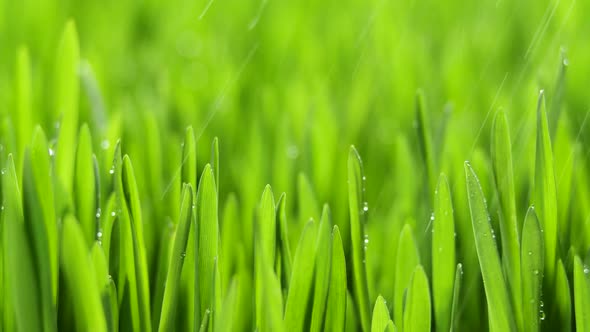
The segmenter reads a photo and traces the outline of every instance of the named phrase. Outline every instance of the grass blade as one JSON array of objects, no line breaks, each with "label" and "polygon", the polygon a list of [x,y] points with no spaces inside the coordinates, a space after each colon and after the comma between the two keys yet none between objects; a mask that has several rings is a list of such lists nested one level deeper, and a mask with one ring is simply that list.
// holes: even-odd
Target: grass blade
[{"label": "grass blade", "polygon": [[284,289],[288,289],[292,271],[292,258],[289,239],[288,225],[287,221],[286,210],[286,195],[284,192],[280,197],[276,209],[277,213],[276,217],[277,219],[276,224],[279,229],[279,234],[278,238],[280,243],[279,248],[281,252],[281,263],[282,271],[281,283]]},{"label": "grass blade", "polygon": [[543,237],[539,223],[533,208],[531,207],[528,211],[523,226],[521,259],[522,265],[522,300],[524,319],[527,323],[524,326],[524,331],[534,332],[539,331],[540,325],[540,315],[539,315],[541,296],[544,258]]},{"label": "grass blade", "polygon": [[293,269],[285,308],[284,327],[290,331],[302,331],[309,328],[304,326],[308,310],[308,306],[314,274],[315,260],[315,248],[317,236],[317,226],[313,219],[306,224],[299,241],[295,254],[293,265]]},{"label": "grass blade", "polygon": [[344,331],[346,318],[347,282],[346,262],[341,238],[338,226],[334,226],[332,233],[331,264],[330,279],[326,309],[326,316],[324,330],[329,331]]},{"label": "grass blade", "polygon": [[365,256],[364,243],[365,239],[364,226],[366,222],[364,194],[364,185],[365,179],[363,173],[362,162],[360,157],[354,146],[351,146],[348,157],[348,183],[349,205],[350,220],[351,254],[353,293],[360,322],[363,331],[369,331],[370,327],[370,306],[368,294],[367,276],[365,262]]},{"label": "grass blade", "polygon": [[[17,98],[15,110],[13,116],[16,133],[16,137],[18,153],[20,156],[24,150],[25,142],[28,142],[31,136],[31,131],[34,123],[32,109],[33,98],[32,93],[32,86],[31,63],[28,48],[21,45],[17,52],[16,63],[16,98]],[[22,155],[16,165],[17,169],[21,169],[22,161]]]},{"label": "grass blade", "polygon": [[514,183],[512,157],[512,144],[510,138],[508,123],[505,113],[501,109],[496,115],[493,125],[491,150],[492,156],[492,163],[495,183],[501,208],[500,228],[502,251],[502,263],[506,274],[517,326],[519,330],[523,330],[523,311],[521,305],[521,292],[520,251],[520,245],[518,227],[518,221],[516,209],[516,201],[514,189]]},{"label": "grass blade", "polygon": [[92,272],[92,262],[87,249],[82,231],[74,217],[70,216],[66,216],[63,227],[63,240],[61,250],[61,263],[70,289],[74,298],[84,298],[84,301],[76,302],[74,308],[76,315],[77,327],[81,330],[106,331],[106,323],[100,299],[100,294],[95,276]]},{"label": "grass blade", "polygon": [[547,118],[544,94],[542,90],[539,96],[537,115],[537,128],[535,182],[535,205],[541,221],[541,226],[544,234],[545,258],[545,266],[547,282],[552,285],[554,282],[554,274],[557,255],[557,200],[553,158]]},{"label": "grass blade", "polygon": [[568,332],[572,330],[572,308],[571,310],[572,301],[570,293],[570,288],[568,278],[563,264],[561,260],[558,260],[556,272],[556,289],[555,294],[556,294],[554,307],[557,312],[553,315],[558,318],[559,328],[563,332]]},{"label": "grass blade", "polygon": [[435,195],[434,206],[434,214],[432,244],[432,275],[437,277],[432,279],[434,312],[437,331],[448,331],[451,324],[452,297],[455,274],[455,231],[452,200],[449,186],[445,175],[441,174]]},{"label": "grass blade", "polygon": [[515,324],[507,289],[502,272],[502,268],[489,218],[486,202],[478,178],[468,162],[465,162],[465,171],[469,205],[477,253],[484,284],[488,307],[490,326],[490,331],[516,331]]},{"label": "grass blade", "polygon": [[85,240],[89,248],[90,248],[97,237],[97,219],[100,218],[100,211],[97,205],[96,190],[96,185],[93,161],[92,140],[88,126],[85,123],[80,130],[76,154],[74,192],[76,213],[84,234]]},{"label": "grass blade", "polygon": [[416,94],[416,119],[420,151],[424,160],[424,163],[428,181],[427,183],[428,187],[427,193],[431,193],[436,186],[435,164],[435,160],[432,148],[431,134],[425,100],[423,90],[418,90]]},{"label": "grass blade", "polygon": [[2,175],[3,204],[4,208],[2,226],[4,247],[3,252],[5,265],[13,268],[13,273],[4,273],[7,278],[7,289],[9,293],[9,297],[12,301],[5,310],[14,310],[17,330],[26,331],[41,331],[43,327],[43,320],[38,295],[40,291],[36,276],[33,250],[29,247],[23,217],[23,211],[21,203],[21,196],[12,155],[9,154],[6,169]]},{"label": "grass blade", "polygon": [[[267,185],[264,190],[258,209],[258,221],[255,236],[255,270],[258,275],[255,276],[256,308],[256,324],[257,328],[262,328],[263,324],[264,302],[264,290],[265,286],[264,282],[265,278],[270,279],[266,270],[271,269],[275,260],[276,236],[276,218],[274,198],[271,187]],[[271,266],[264,267],[265,262]]]},{"label": "grass blade", "polygon": [[393,304],[394,312],[394,322],[396,326],[403,326],[403,313],[404,301],[406,290],[410,285],[412,274],[416,266],[420,264],[420,260],[417,246],[413,235],[411,226],[409,224],[405,224],[401,231],[398,243],[395,272]]},{"label": "grass blade", "polygon": [[55,75],[56,80],[55,85],[55,112],[61,120],[59,126],[59,141],[56,153],[56,172],[60,182],[67,192],[71,192],[72,188],[75,152],[73,142],[76,142],[76,136],[78,132],[78,109],[79,87],[78,69],[79,63],[79,50],[78,39],[75,25],[73,21],[68,21],[62,35],[56,59],[57,61]]},{"label": "grass blade", "polygon": [[381,332],[386,331],[388,325],[391,320],[390,319],[389,311],[386,304],[385,300],[380,294],[376,301],[374,306],[371,327],[371,332]]},{"label": "grass blade", "polygon": [[404,308],[403,327],[403,331],[408,332],[427,332],[431,330],[431,311],[430,294],[427,276],[422,266],[418,265],[415,269],[412,275],[411,285],[408,289],[406,302]]},{"label": "grass blade", "polygon": [[459,331],[458,327],[460,320],[459,304],[461,291],[461,287],[463,276],[463,271],[462,264],[458,263],[456,268],[454,284],[452,304],[451,317],[450,322],[451,326],[450,327],[450,331]]},{"label": "grass blade", "polygon": [[324,206],[319,226],[315,250],[315,279],[313,295],[313,300],[312,315],[310,331],[321,331],[323,323],[325,319],[325,310],[329,284],[330,281],[331,257],[330,251],[331,247],[331,217],[330,210],[327,204]]},{"label": "grass blade", "polygon": [[200,316],[203,316],[205,309],[210,311],[209,323],[214,326],[215,318],[220,305],[215,295],[220,293],[219,272],[215,267],[219,251],[219,237],[218,206],[216,186],[213,171],[209,164],[205,166],[201,176],[197,196],[198,243],[194,244],[198,254],[197,256],[198,272],[194,275],[198,278],[199,284]]},{"label": "grass blade", "polygon": [[159,323],[158,331],[171,331],[174,327],[174,320],[176,312],[178,289],[182,268],[186,254],[186,250],[192,217],[192,212],[193,194],[191,184],[185,184],[183,188],[180,218],[178,222],[172,251],[167,274],[163,300],[161,317]]},{"label": "grass blade", "polygon": [[589,268],[583,264],[579,256],[575,256],[573,269],[574,287],[575,315],[576,327],[576,331],[581,331],[585,332],[590,331],[590,293],[588,289],[588,274]]}]

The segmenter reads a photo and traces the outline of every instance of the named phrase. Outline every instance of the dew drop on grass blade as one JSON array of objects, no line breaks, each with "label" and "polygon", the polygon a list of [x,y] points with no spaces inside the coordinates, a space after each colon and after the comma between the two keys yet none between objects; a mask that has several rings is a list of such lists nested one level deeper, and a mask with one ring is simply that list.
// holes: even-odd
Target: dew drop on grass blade
[{"label": "dew drop on grass blade", "polygon": [[326,300],[328,291],[331,265],[331,231],[332,227],[331,220],[331,213],[327,203],[323,209],[318,231],[315,250],[316,263],[315,274],[315,280],[313,290],[313,302],[311,324],[310,331],[321,331],[323,323],[325,319],[325,314]]},{"label": "dew drop on grass blade", "polygon": [[465,162],[466,183],[473,230],[478,258],[482,275],[487,302],[490,326],[490,331],[515,331],[516,328],[503,273],[500,259],[492,231],[485,199],[478,178],[468,162]]},{"label": "dew drop on grass blade", "polygon": [[409,224],[405,224],[400,233],[398,244],[397,255],[395,263],[396,265],[395,272],[393,304],[394,322],[396,326],[403,326],[403,306],[406,290],[410,285],[412,274],[416,266],[420,264],[420,260],[417,246],[412,232],[412,228]]},{"label": "dew drop on grass blade", "polygon": [[514,189],[514,182],[512,158],[512,147],[507,119],[503,110],[499,110],[495,117],[493,124],[491,150],[493,171],[495,183],[499,199],[501,217],[499,221],[501,237],[502,253],[502,261],[505,272],[507,276],[507,282],[515,315],[515,319],[520,331],[523,329],[523,311],[521,305],[521,283],[520,260],[520,246],[516,208],[516,201]]},{"label": "dew drop on grass blade", "polygon": [[334,226],[332,233],[331,260],[330,280],[326,308],[326,315],[324,331],[344,331],[347,300],[347,282],[346,259],[344,255],[344,251],[338,226]]},{"label": "dew drop on grass blade", "polygon": [[436,329],[439,331],[448,331],[450,327],[451,312],[453,288],[455,275],[455,230],[453,212],[453,208],[449,186],[445,175],[441,174],[435,194],[434,205],[434,214],[432,242],[432,275],[437,277],[432,279],[433,295],[433,301]]},{"label": "dew drop on grass blade", "polygon": [[365,262],[364,237],[364,228],[366,221],[364,194],[364,185],[365,179],[363,173],[362,162],[360,157],[354,146],[351,146],[348,157],[348,189],[349,201],[350,223],[351,251],[350,249],[352,269],[353,295],[362,330],[366,332],[370,330],[370,312],[371,310],[368,295],[367,275]]},{"label": "dew drop on grass blade", "polygon": [[82,301],[76,301],[74,308],[76,315],[76,325],[80,330],[106,331],[106,323],[100,298],[100,294],[93,272],[92,263],[82,231],[76,219],[70,215],[65,217],[63,225],[63,234],[61,250],[61,264],[63,268],[66,281],[69,285],[68,289],[72,291],[73,298],[78,299],[85,299]]},{"label": "dew drop on grass blade", "polygon": [[573,268],[575,312],[576,330],[577,331],[585,332],[590,331],[590,292],[588,287],[590,268],[584,265],[579,256],[575,256]]},{"label": "dew drop on grass blade", "polygon": [[541,91],[538,102],[537,111],[537,128],[535,182],[534,186],[535,188],[534,196],[535,204],[541,222],[541,226],[544,234],[545,258],[545,266],[547,283],[553,286],[554,280],[554,273],[557,254],[557,204],[554,165],[546,111],[544,92]]},{"label": "dew drop on grass blade", "polygon": [[529,332],[537,332],[540,328],[540,310],[542,310],[540,303],[541,299],[543,274],[544,274],[544,259],[543,236],[540,225],[533,207],[531,207],[527,212],[523,226],[522,235],[521,261],[522,263],[522,300],[524,319],[524,331]]},{"label": "dew drop on grass blade", "polygon": [[371,332],[381,332],[385,331],[390,321],[390,317],[388,308],[384,298],[380,294],[376,301],[373,309],[373,313],[371,327]]},{"label": "dew drop on grass blade", "polygon": [[309,328],[304,326],[308,312],[308,304],[311,293],[314,274],[315,260],[315,253],[318,228],[317,224],[312,219],[306,224],[302,233],[296,249],[293,264],[293,268],[285,309],[284,325],[287,330],[292,331],[302,331]]},{"label": "dew drop on grass blade", "polygon": [[74,22],[70,20],[66,24],[56,56],[57,61],[55,69],[55,92],[54,96],[55,100],[54,108],[55,120],[60,120],[59,129],[59,140],[56,153],[56,172],[59,180],[67,193],[70,193],[72,189],[75,148],[76,137],[78,132],[78,109],[79,87],[78,67],[79,65],[79,49],[78,38]]},{"label": "dew drop on grass blade", "polygon": [[23,219],[23,212],[20,198],[21,196],[12,155],[8,154],[6,170],[2,175],[3,207],[4,205],[2,224],[4,265],[11,268],[11,273],[6,273],[6,287],[11,301],[7,303],[6,310],[15,312],[16,326],[21,331],[41,331],[43,326],[40,303],[38,302],[39,284],[36,279],[35,266],[33,252],[29,245]]},{"label": "dew drop on grass blade", "polygon": [[427,332],[431,330],[431,307],[429,285],[426,274],[422,266],[417,265],[412,275],[410,284],[407,290],[406,303],[405,301],[403,316],[403,332]]},{"label": "dew drop on grass blade", "polygon": [[192,214],[193,194],[191,184],[183,184],[182,199],[180,209],[180,218],[178,222],[173,247],[169,261],[162,305],[162,309],[158,326],[158,331],[168,331],[174,329],[174,320],[176,313],[178,291],[182,268],[185,259],[189,233],[192,221]]}]

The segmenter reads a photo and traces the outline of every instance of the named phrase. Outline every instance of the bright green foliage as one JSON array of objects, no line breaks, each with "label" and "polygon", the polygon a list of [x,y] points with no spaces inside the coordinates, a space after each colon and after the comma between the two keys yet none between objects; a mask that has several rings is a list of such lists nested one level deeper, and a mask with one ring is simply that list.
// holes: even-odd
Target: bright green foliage
[{"label": "bright green foliage", "polygon": [[0,332],[9,331],[433,331],[590,331],[590,203],[588,81],[590,47],[586,41],[589,1],[385,1],[381,0],[257,1],[124,1],[0,1],[0,291]]}]

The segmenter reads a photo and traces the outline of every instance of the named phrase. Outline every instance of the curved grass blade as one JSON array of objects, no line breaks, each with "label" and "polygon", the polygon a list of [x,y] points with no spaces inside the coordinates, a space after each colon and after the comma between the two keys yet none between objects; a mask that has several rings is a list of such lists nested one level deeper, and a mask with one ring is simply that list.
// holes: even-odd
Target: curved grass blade
[{"label": "curved grass blade", "polygon": [[122,221],[126,226],[125,235],[122,236],[122,240],[130,243],[125,248],[129,260],[127,260],[127,272],[130,283],[129,285],[133,300],[137,306],[137,323],[140,330],[148,332],[151,331],[151,325],[149,297],[149,284],[143,232],[143,224],[139,199],[139,195],[132,165],[129,157],[125,155],[122,162],[121,185],[119,193],[122,216],[121,217]]},{"label": "curved grass blade", "polygon": [[451,325],[451,320],[452,298],[455,273],[455,230],[453,212],[453,208],[449,186],[445,175],[441,174],[435,194],[434,207],[433,236],[432,234],[432,275],[437,277],[432,279],[433,295],[433,301],[436,329],[438,331],[448,331]]},{"label": "curved grass blade", "polygon": [[588,274],[589,268],[583,264],[579,256],[575,256],[573,269],[574,287],[575,315],[576,327],[576,331],[590,331],[590,293],[588,289]]},{"label": "curved grass blade", "polygon": [[420,264],[420,261],[417,244],[412,233],[412,228],[409,224],[405,224],[400,233],[397,252],[395,274],[393,303],[394,323],[398,326],[403,326],[403,314],[404,300],[407,288],[409,287],[413,272],[416,266]]},{"label": "curved grass blade", "polygon": [[31,70],[31,63],[28,48],[24,46],[20,46],[17,52],[16,61],[16,104],[15,111],[13,115],[14,123],[16,131],[16,137],[18,153],[21,156],[16,164],[17,169],[21,169],[22,161],[22,152],[24,151],[25,143],[29,141],[33,127],[32,105],[33,99],[32,93]]},{"label": "curved grass blade", "polygon": [[563,264],[561,260],[558,260],[556,272],[555,307],[556,312],[555,316],[557,316],[559,322],[560,330],[564,332],[568,332],[572,330],[571,321],[572,323],[571,309],[572,301],[570,293],[570,288],[568,278]]},{"label": "curved grass blade", "polygon": [[222,289],[228,289],[229,283],[236,272],[238,268],[238,258],[240,253],[238,251],[238,245],[241,241],[241,235],[237,228],[239,225],[239,214],[237,198],[232,192],[227,198],[224,205],[221,219],[220,230],[220,255],[222,258],[221,281]]},{"label": "curved grass blade", "polygon": [[100,299],[100,292],[97,286],[97,282],[92,271],[92,262],[87,249],[81,229],[74,217],[67,215],[64,221],[63,228],[63,240],[61,248],[61,263],[70,289],[73,293],[73,297],[77,299],[84,299],[84,301],[77,301],[75,307],[77,325],[81,330],[106,331],[106,323],[104,313]]},{"label": "curved grass blade", "polygon": [[194,243],[197,249],[197,259],[198,271],[195,275],[199,283],[199,307],[201,311],[198,315],[202,316],[205,310],[210,310],[210,315],[209,320],[212,325],[215,320],[215,316],[219,308],[219,302],[216,298],[215,294],[220,294],[219,273],[215,266],[215,262],[218,256],[219,248],[218,204],[216,186],[213,171],[208,163],[204,169],[200,179],[197,197],[198,243]]},{"label": "curved grass blade", "polygon": [[350,220],[351,254],[353,293],[360,322],[363,331],[369,331],[370,327],[370,306],[368,294],[367,274],[365,263],[364,236],[364,224],[366,223],[364,193],[364,185],[365,179],[363,173],[362,162],[360,157],[354,146],[351,146],[348,157],[348,184],[349,206]]},{"label": "curved grass blade", "polygon": [[332,233],[331,262],[330,280],[326,308],[326,314],[324,331],[344,331],[346,318],[347,283],[346,260],[344,255],[344,251],[338,226],[334,225]]},{"label": "curved grass blade", "polygon": [[158,331],[171,331],[174,327],[174,320],[176,313],[178,290],[182,268],[186,254],[186,250],[192,217],[192,212],[193,194],[191,184],[185,184],[183,188],[180,217],[175,235],[174,244],[169,262],[162,307],[162,311],[158,327]]},{"label": "curved grass blade", "polygon": [[535,332],[540,330],[540,317],[539,313],[541,306],[540,306],[542,286],[544,257],[543,238],[540,226],[533,207],[528,210],[523,226],[521,258],[522,266],[522,301],[524,317],[524,331]]},{"label": "curved grass blade", "polygon": [[463,271],[462,264],[458,263],[456,268],[454,284],[452,304],[451,315],[450,324],[451,322],[450,331],[459,331],[459,326],[460,320],[459,313],[460,315],[459,308],[459,303],[460,299],[461,287],[463,276]]},{"label": "curved grass blade", "polygon": [[78,109],[79,87],[78,67],[79,65],[79,50],[78,39],[76,29],[74,22],[70,20],[67,23],[61,38],[56,59],[57,61],[55,75],[55,106],[54,110],[61,121],[59,125],[59,141],[56,153],[56,171],[59,181],[68,193],[72,191],[73,173],[75,153],[74,148],[78,131]]},{"label": "curved grass blade", "polygon": [[464,162],[469,205],[477,253],[479,260],[487,300],[490,325],[490,331],[515,331],[516,328],[507,289],[502,272],[502,268],[488,214],[485,198],[477,177],[475,173],[468,162]]},{"label": "curved grass blade", "polygon": [[388,324],[391,322],[389,312],[384,298],[380,294],[376,301],[374,306],[371,327],[371,332],[381,332],[386,331]]},{"label": "curved grass blade", "polygon": [[299,241],[295,254],[293,265],[293,269],[285,308],[284,325],[287,330],[292,331],[302,331],[308,329],[304,326],[308,310],[308,304],[311,293],[312,284],[314,275],[315,257],[315,250],[317,235],[317,226],[312,219],[306,224]]},{"label": "curved grass blade", "polygon": [[557,236],[558,232],[557,223],[557,200],[553,158],[546,111],[544,92],[542,90],[539,96],[537,114],[537,128],[535,182],[535,204],[539,217],[542,222],[541,226],[544,234],[545,258],[545,266],[547,282],[552,285],[554,282],[555,266],[557,258]]},{"label": "curved grass blade", "polygon": [[81,225],[87,245],[90,248],[97,237],[97,220],[101,214],[98,206],[96,206],[97,201],[96,196],[96,185],[93,161],[92,140],[89,127],[85,124],[81,127],[78,141],[78,145],[76,153],[75,168],[74,197],[77,217]]},{"label": "curved grass blade", "polygon": [[12,273],[5,272],[8,296],[11,301],[4,310],[14,310],[17,330],[26,331],[41,331],[43,327],[42,310],[38,301],[39,285],[36,279],[34,256],[33,250],[29,246],[23,218],[23,211],[21,203],[21,195],[16,174],[13,157],[9,153],[7,163],[6,170],[2,175],[3,204],[4,208],[2,215],[3,251],[5,267],[10,267]]},{"label": "curved grass blade", "polygon": [[422,266],[418,265],[415,269],[412,275],[412,280],[407,292],[407,298],[404,308],[403,331],[408,332],[427,332],[431,330],[431,311],[430,294],[427,276]]},{"label": "curved grass blade", "polygon": [[310,331],[321,331],[325,316],[326,301],[328,293],[331,263],[331,217],[330,210],[327,204],[324,206],[318,230],[315,252],[315,279],[313,295],[313,304]]},{"label": "curved grass blade", "polygon": [[512,157],[512,146],[510,138],[508,123],[504,112],[501,109],[496,115],[493,125],[491,149],[494,178],[501,208],[500,228],[502,249],[502,262],[507,279],[516,321],[519,330],[523,330],[524,326],[523,317],[523,311],[521,305],[521,297],[520,245],[518,227],[518,221],[516,209],[516,201],[514,189],[514,183]]}]

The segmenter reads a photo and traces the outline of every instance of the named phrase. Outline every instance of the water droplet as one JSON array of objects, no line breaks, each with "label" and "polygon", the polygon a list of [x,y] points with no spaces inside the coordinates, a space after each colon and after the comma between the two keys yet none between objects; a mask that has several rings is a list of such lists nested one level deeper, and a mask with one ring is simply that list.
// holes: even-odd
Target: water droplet
[{"label": "water droplet", "polygon": [[454,237],[457,238],[457,234],[458,233],[454,232]]},{"label": "water droplet", "polygon": [[2,210],[4,210],[4,206],[2,206],[4,205],[0,206],[0,210],[4,211]]},{"label": "water droplet", "polygon": [[6,168],[2,168],[0,172],[1,172],[1,173],[3,176],[6,172],[7,171]]},{"label": "water droplet", "polygon": [[48,151],[49,155],[50,156],[54,156],[55,154],[54,150],[51,148],[50,147]]},{"label": "water droplet", "polygon": [[367,234],[365,234],[364,237],[364,244],[367,245],[369,244],[369,238]]},{"label": "water droplet", "polygon": [[101,216],[101,208],[98,208],[96,212],[96,218],[100,218]]},{"label": "water droplet", "polygon": [[186,252],[184,251],[182,252],[181,253],[181,257],[183,260],[186,256]]},{"label": "water droplet", "polygon": [[366,176],[363,175],[362,180],[365,181],[366,181]]},{"label": "water droplet", "polygon": [[584,273],[586,274],[590,273],[590,270],[586,265],[583,270]]},{"label": "water droplet", "polygon": [[537,275],[539,274],[539,270],[538,269],[534,269],[533,272],[536,276]]},{"label": "water droplet", "polygon": [[545,320],[545,318],[546,316],[544,311],[542,309],[539,314],[540,314],[540,319],[541,321]]},{"label": "water droplet", "polygon": [[112,211],[110,215],[112,216],[110,217],[115,217],[116,216],[116,212],[114,211]]},{"label": "water droplet", "polygon": [[115,173],[114,166],[109,170],[109,174],[111,174],[111,175]]},{"label": "water droplet", "polygon": [[99,241],[100,241],[103,235],[104,234],[100,231],[97,232],[97,237]]},{"label": "water droplet", "polygon": [[545,307],[544,306],[544,302],[541,300],[539,305],[540,305],[541,308]]},{"label": "water droplet", "polygon": [[530,256],[532,256],[533,252],[532,254],[532,251],[529,251],[528,254]]},{"label": "water droplet", "polygon": [[364,202],[363,205],[363,212],[366,213],[367,213],[369,209],[368,204],[368,202]]},{"label": "water droplet", "polygon": [[108,149],[110,146],[110,142],[106,139],[101,142],[101,148],[104,150]]}]

